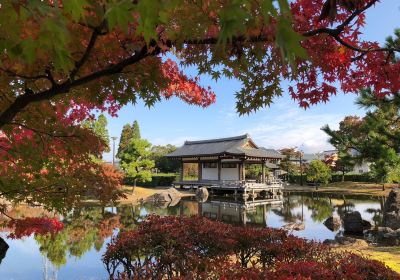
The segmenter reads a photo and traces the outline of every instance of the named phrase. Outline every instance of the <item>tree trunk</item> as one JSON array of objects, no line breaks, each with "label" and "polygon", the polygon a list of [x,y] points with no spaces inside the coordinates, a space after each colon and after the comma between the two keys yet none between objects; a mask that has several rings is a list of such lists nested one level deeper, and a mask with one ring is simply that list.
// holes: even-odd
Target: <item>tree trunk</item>
[{"label": "tree trunk", "polygon": [[137,183],[137,179],[134,179],[134,183],[132,189],[132,194],[133,194]]},{"label": "tree trunk", "polygon": [[382,191],[385,191],[385,183],[382,183]]},{"label": "tree trunk", "polygon": [[345,180],[345,171],[342,171],[342,182],[346,181]]}]

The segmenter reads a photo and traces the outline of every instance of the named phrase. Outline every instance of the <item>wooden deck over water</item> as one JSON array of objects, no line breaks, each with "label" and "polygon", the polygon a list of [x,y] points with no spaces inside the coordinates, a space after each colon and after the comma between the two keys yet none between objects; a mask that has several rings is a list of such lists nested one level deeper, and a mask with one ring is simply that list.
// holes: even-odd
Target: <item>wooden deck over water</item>
[{"label": "wooden deck over water", "polygon": [[277,180],[275,181],[265,183],[261,183],[254,181],[247,180],[245,181],[224,181],[205,180],[201,181],[184,181],[174,182],[173,186],[178,186],[182,188],[191,189],[196,189],[201,187],[205,187],[212,191],[218,191],[222,192],[227,191],[232,191],[236,194],[241,193],[244,198],[261,196],[267,198],[274,199],[278,199],[281,195],[283,191],[283,186],[281,182]]},{"label": "wooden deck over water", "polygon": [[180,186],[182,187],[191,188],[206,187],[212,189],[245,190],[245,189],[250,190],[263,190],[278,189],[282,189],[282,185],[281,181],[276,180],[271,182],[264,183],[260,183],[255,181],[248,180],[244,181],[228,181],[220,180],[222,181],[212,180],[204,180],[200,181],[180,181],[172,183],[176,186]]}]

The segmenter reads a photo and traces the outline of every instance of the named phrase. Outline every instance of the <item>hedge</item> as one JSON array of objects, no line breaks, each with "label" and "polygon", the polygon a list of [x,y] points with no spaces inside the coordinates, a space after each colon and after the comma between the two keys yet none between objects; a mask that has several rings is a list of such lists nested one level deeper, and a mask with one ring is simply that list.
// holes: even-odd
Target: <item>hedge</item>
[{"label": "hedge", "polygon": [[[374,178],[372,178],[369,173],[364,173],[362,174],[345,174],[344,179],[344,181],[361,182],[375,182]],[[292,183],[300,184],[300,175],[289,175],[289,182]],[[331,179],[330,182],[341,182],[342,180],[342,174],[333,174]],[[305,184],[307,181],[307,176],[305,173],[303,176],[303,183]]]},{"label": "hedge", "polygon": [[[155,174],[152,174],[152,180],[147,182],[139,182],[138,180],[137,185],[139,186],[148,187],[167,186],[171,186],[174,181],[176,181],[177,175],[178,174],[170,173],[159,173]],[[134,185],[134,180],[131,178],[124,178],[124,184],[127,185]]]}]

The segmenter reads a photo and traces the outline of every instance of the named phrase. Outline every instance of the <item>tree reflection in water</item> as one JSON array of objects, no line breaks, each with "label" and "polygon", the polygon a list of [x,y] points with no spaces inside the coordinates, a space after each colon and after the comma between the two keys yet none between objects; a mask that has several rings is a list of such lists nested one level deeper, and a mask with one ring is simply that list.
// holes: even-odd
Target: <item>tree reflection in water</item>
[{"label": "tree reflection in water", "polygon": [[308,238],[330,238],[332,233],[328,230],[323,234],[324,226],[318,227],[321,232],[315,233],[312,227],[308,228],[307,223],[321,224],[324,220],[335,212],[340,215],[347,211],[359,210],[358,206],[361,200],[363,204],[363,215],[367,214],[378,226],[381,214],[380,204],[376,199],[371,203],[371,199],[363,201],[358,198],[351,198],[319,194],[303,193],[292,193],[284,196],[282,203],[275,205],[262,204],[258,199],[253,206],[249,200],[244,205],[243,201],[230,199],[226,197],[213,197],[202,204],[190,198],[182,199],[178,205],[165,208],[161,208],[149,203],[134,205],[120,205],[112,207],[103,207],[99,205],[94,205],[76,208],[62,215],[47,211],[38,207],[16,206],[10,212],[15,218],[22,218],[27,216],[57,218],[64,224],[64,228],[57,233],[44,235],[36,234],[33,238],[37,243],[46,263],[50,262],[56,271],[61,267],[69,263],[72,256],[77,261],[90,251],[100,258],[110,237],[121,231],[133,229],[139,225],[148,214],[155,213],[161,216],[168,215],[182,215],[186,216],[201,215],[213,219],[218,219],[225,222],[253,226],[262,226],[281,227],[283,222],[288,223],[302,221],[307,227],[301,234]]},{"label": "tree reflection in water", "polygon": [[67,260],[67,255],[72,257],[81,258],[85,253],[94,248],[98,251],[102,248],[105,239],[109,237],[113,234],[113,230],[122,227],[120,214],[116,214],[106,211],[101,207],[89,207],[77,209],[62,219],[64,225],[64,229],[58,233],[53,235],[36,235],[35,239],[39,244],[41,253],[49,259],[53,265],[58,266],[66,264]]}]

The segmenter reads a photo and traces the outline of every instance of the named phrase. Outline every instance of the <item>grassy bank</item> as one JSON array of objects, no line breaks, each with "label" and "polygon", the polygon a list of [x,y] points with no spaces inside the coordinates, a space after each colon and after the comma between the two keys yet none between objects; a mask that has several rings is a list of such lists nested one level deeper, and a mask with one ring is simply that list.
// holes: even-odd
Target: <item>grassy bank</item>
[{"label": "grassy bank", "polygon": [[371,246],[360,246],[356,244],[356,245],[345,246],[337,249],[337,250],[350,251],[354,253],[358,254],[371,259],[380,261],[384,263],[389,267],[400,274],[400,247],[398,246],[391,247]]},{"label": "grassy bank", "polygon": [[385,189],[383,192],[381,184],[370,183],[350,182],[334,182],[336,183],[331,183],[325,186],[320,186],[317,191],[314,186],[287,185],[284,186],[284,191],[288,192],[291,191],[304,191],[311,192],[309,191],[318,192],[328,193],[343,194],[355,194],[364,195],[383,196],[387,196],[392,188],[397,187],[397,184],[385,184]]}]

